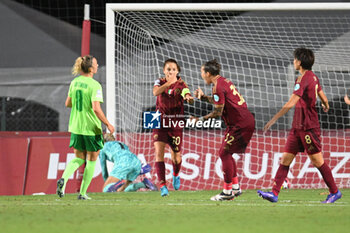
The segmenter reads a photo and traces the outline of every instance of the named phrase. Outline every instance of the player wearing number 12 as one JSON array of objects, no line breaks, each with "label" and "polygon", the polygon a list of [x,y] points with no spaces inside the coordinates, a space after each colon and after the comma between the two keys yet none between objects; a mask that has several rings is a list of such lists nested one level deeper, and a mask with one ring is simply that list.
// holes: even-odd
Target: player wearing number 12
[{"label": "player wearing number 12", "polygon": [[325,182],[329,189],[330,193],[327,198],[323,203],[332,203],[341,198],[342,194],[338,189],[335,183],[331,170],[323,158],[321,150],[320,127],[316,107],[317,95],[321,99],[323,109],[326,113],[329,109],[328,100],[321,87],[318,77],[311,71],[315,58],[312,50],[304,48],[298,48],[294,50],[294,67],[301,75],[296,79],[295,84],[294,91],[289,100],[277,114],[265,125],[264,130],[268,130],[278,119],[288,112],[291,108],[295,106],[294,116],[292,126],[286,142],[285,149],[281,159],[280,165],[275,176],[272,192],[264,192],[258,189],[258,195],[271,202],[277,202],[279,193],[282,185],[288,173],[290,165],[298,152],[302,152],[306,151],[312,163],[320,172]]},{"label": "player wearing number 12", "polygon": [[204,121],[210,118],[215,118],[221,116],[227,126],[222,144],[219,151],[219,155],[222,161],[222,168],[224,175],[224,184],[223,191],[219,194],[211,198],[211,200],[216,201],[231,200],[236,196],[240,195],[241,193],[237,175],[237,168],[236,163],[232,156],[233,153],[244,153],[247,146],[252,136],[255,129],[255,120],[253,115],[248,109],[245,101],[241,94],[237,90],[234,84],[229,80],[221,76],[220,73],[221,66],[216,60],[212,60],[205,63],[201,68],[201,76],[206,83],[207,84],[213,84],[212,92],[212,96],[206,96],[199,87],[195,92],[195,96],[199,99],[214,104],[214,111],[208,115],[198,118],[193,118],[197,121]]},{"label": "player wearing number 12", "polygon": [[71,132],[70,147],[74,147],[74,152],[76,157],[69,162],[61,178],[57,182],[57,189],[56,191],[59,197],[63,197],[64,195],[66,185],[70,176],[86,161],[86,167],[84,171],[83,178],[78,199],[81,200],[91,199],[85,194],[92,179],[99,150],[103,148],[103,142],[101,120],[112,134],[114,131],[114,127],[109,123],[102,110],[100,104],[103,100],[102,87],[97,81],[93,79],[94,74],[97,73],[98,67],[97,59],[90,55],[86,56],[77,58],[73,67],[72,72],[75,76],[79,74],[81,75],[75,78],[74,78],[70,85],[67,99],[65,103],[66,107],[71,108],[71,111],[69,123],[69,132]]}]

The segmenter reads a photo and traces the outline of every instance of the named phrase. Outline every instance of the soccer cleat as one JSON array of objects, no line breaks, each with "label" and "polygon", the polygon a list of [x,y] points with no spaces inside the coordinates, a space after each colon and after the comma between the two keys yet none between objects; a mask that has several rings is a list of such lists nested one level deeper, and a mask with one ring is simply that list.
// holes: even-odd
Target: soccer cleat
[{"label": "soccer cleat", "polygon": [[79,194],[77,198],[79,200],[91,200],[90,196],[89,198],[85,193],[85,195]]},{"label": "soccer cleat", "polygon": [[65,179],[61,178],[57,181],[57,187],[56,191],[57,195],[61,198],[64,197],[64,193],[62,189],[64,185],[64,180]]},{"label": "soccer cleat", "polygon": [[173,186],[175,190],[178,190],[180,187],[181,181],[180,180],[180,176],[174,176],[173,174]]},{"label": "soccer cleat", "polygon": [[146,174],[147,173],[151,171],[151,166],[148,164],[145,165],[141,167],[140,175]]},{"label": "soccer cleat", "polygon": [[142,182],[145,184],[146,188],[151,190],[152,191],[158,191],[158,190],[157,186],[152,183],[149,179],[145,178],[144,178]]},{"label": "soccer cleat", "polygon": [[226,194],[223,192],[221,192],[221,193],[210,198],[210,200],[215,201],[233,200],[235,196],[234,196],[232,192],[230,193],[232,194]]},{"label": "soccer cleat", "polygon": [[257,192],[259,196],[271,202],[277,202],[278,200],[278,196],[277,196],[272,192],[264,192],[260,190],[257,191]]},{"label": "soccer cleat", "polygon": [[241,189],[240,188],[240,187],[237,189],[232,188],[232,194],[236,197],[240,196],[242,193]]},{"label": "soccer cleat", "polygon": [[169,194],[169,192],[166,186],[165,185],[160,188],[161,194],[162,197],[170,195]]},{"label": "soccer cleat", "polygon": [[342,193],[338,190],[338,192],[333,194],[329,194],[326,199],[326,200],[321,203],[333,203],[342,197]]},{"label": "soccer cleat", "polygon": [[119,180],[119,181],[115,183],[108,188],[107,192],[117,192],[118,189],[123,185],[124,185],[124,184],[123,180]]}]

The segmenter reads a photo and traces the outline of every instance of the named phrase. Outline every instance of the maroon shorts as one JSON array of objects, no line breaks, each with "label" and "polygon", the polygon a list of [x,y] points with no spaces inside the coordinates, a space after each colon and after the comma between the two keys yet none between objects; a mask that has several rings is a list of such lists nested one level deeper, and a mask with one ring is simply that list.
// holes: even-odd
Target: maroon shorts
[{"label": "maroon shorts", "polygon": [[321,132],[320,128],[315,128],[307,130],[297,129],[292,128],[289,133],[285,147],[285,152],[290,153],[295,155],[299,152],[303,152],[305,151],[310,155],[315,154],[321,152],[322,147],[321,144],[320,136]]},{"label": "maroon shorts", "polygon": [[174,152],[179,152],[181,151],[182,141],[183,129],[153,129],[153,142],[160,141],[168,144]]},{"label": "maroon shorts", "polygon": [[224,137],[219,153],[220,154],[224,152],[233,153],[244,153],[249,142],[252,137],[253,133],[255,129],[255,123],[254,125],[253,123],[251,127],[241,128],[235,126],[233,127],[227,127],[226,131],[225,132]]}]

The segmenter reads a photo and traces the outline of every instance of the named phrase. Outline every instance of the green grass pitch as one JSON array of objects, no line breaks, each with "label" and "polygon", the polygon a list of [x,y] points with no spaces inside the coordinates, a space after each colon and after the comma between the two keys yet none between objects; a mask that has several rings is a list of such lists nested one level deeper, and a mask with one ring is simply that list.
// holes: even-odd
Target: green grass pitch
[{"label": "green grass pitch", "polygon": [[197,233],[260,232],[291,232],[295,233],[328,232],[349,232],[350,226],[350,189],[342,189],[343,197],[334,204],[323,204],[319,202],[325,199],[326,195],[320,195],[327,190],[301,190],[294,189],[290,190],[282,190],[278,203],[271,203],[258,197],[255,190],[244,191],[243,195],[232,201],[220,202],[209,201],[210,196],[217,194],[219,191],[171,191],[169,197],[161,197],[159,192],[111,193],[92,193],[88,195],[94,199],[85,201],[76,200],[77,195],[70,194],[59,200],[56,195],[34,196],[0,196],[0,232],[7,233],[39,233],[43,232],[48,233],[98,233],[111,232],[116,233],[125,232],[156,233],[160,232],[169,233]]}]

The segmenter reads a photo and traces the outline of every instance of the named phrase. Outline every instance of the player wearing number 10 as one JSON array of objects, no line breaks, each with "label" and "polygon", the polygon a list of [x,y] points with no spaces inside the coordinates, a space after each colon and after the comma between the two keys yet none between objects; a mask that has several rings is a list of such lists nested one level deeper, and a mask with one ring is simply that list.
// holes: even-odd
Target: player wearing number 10
[{"label": "player wearing number 10", "polygon": [[247,146],[252,136],[255,129],[255,120],[253,115],[248,109],[245,101],[241,94],[237,90],[234,84],[229,80],[220,75],[220,65],[216,60],[212,60],[205,63],[201,68],[201,76],[206,83],[207,84],[213,84],[212,96],[206,96],[200,88],[195,91],[195,96],[199,99],[214,104],[214,112],[200,118],[194,118],[197,120],[203,121],[211,118],[222,117],[227,127],[225,132],[223,141],[219,153],[222,163],[222,168],[224,175],[224,187],[221,193],[211,198],[214,201],[231,200],[236,196],[240,195],[241,193],[240,187],[238,181],[236,163],[232,156],[233,153],[244,153]]},{"label": "player wearing number 10", "polygon": [[63,197],[66,185],[70,176],[86,161],[86,167],[84,171],[83,178],[78,199],[85,200],[90,199],[86,194],[87,189],[92,179],[99,150],[103,148],[103,138],[102,134],[101,121],[107,126],[108,130],[112,133],[114,132],[114,127],[109,123],[102,110],[100,104],[103,100],[102,87],[97,81],[93,79],[93,75],[97,73],[98,67],[97,59],[90,55],[77,58],[72,70],[73,75],[81,74],[73,80],[70,85],[67,100],[66,98],[65,106],[71,108],[69,127],[69,132],[71,132],[70,147],[74,147],[74,152],[76,157],[69,162],[62,176],[62,178],[57,181],[57,193],[59,197]]},{"label": "player wearing number 10", "polygon": [[280,165],[275,176],[272,192],[265,192],[258,190],[259,196],[271,202],[277,202],[279,193],[282,185],[288,173],[290,165],[298,152],[302,152],[306,151],[312,163],[320,172],[325,182],[329,189],[330,193],[327,198],[323,203],[332,203],[341,198],[342,194],[338,189],[336,185],[331,171],[328,165],[324,161],[323,156],[321,151],[320,128],[316,106],[317,95],[321,99],[323,109],[326,113],[329,109],[328,100],[323,91],[318,78],[311,70],[315,59],[313,51],[305,48],[297,48],[294,52],[294,67],[301,75],[296,79],[295,84],[294,91],[289,100],[277,114],[265,125],[264,130],[268,130],[278,119],[289,111],[292,107],[296,106],[293,119],[292,128],[289,133],[285,147],[285,151],[282,156]]}]

